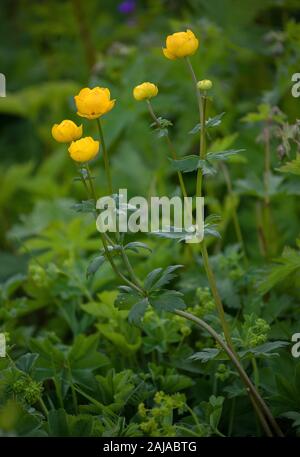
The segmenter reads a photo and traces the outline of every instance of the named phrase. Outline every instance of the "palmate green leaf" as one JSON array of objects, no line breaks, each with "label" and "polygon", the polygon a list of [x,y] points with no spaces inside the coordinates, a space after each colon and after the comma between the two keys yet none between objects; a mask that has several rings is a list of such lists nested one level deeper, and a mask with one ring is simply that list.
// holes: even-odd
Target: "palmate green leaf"
[{"label": "palmate green leaf", "polygon": [[129,323],[132,323],[136,325],[140,325],[149,304],[148,298],[144,298],[144,299],[139,301],[133,305],[129,312],[128,319]]},{"label": "palmate green leaf", "polygon": [[205,363],[216,358],[221,352],[219,349],[213,348],[205,348],[201,351],[196,353],[189,357],[189,359],[194,360],[198,360],[202,362],[203,363]]},{"label": "palmate green leaf", "polygon": [[174,171],[180,171],[186,173],[195,171],[198,169],[202,170],[203,175],[213,175],[217,173],[217,170],[214,166],[212,162],[215,161],[227,161],[232,157],[245,150],[243,149],[231,149],[229,150],[208,152],[205,159],[201,159],[196,155],[188,155],[181,159],[173,160],[175,159],[169,159],[172,167]]},{"label": "palmate green leaf", "polygon": [[128,334],[124,335],[124,328],[122,333],[120,333],[119,328],[115,329],[115,323],[100,324],[102,323],[97,324],[97,327],[102,335],[118,350],[122,354],[126,356],[130,353],[134,353],[139,350],[142,343],[142,341],[139,329],[131,326],[126,322],[129,328],[130,332],[128,330]]},{"label": "palmate green leaf", "polygon": [[264,276],[264,277],[260,283],[258,289],[262,294],[266,293],[276,285],[289,277],[300,269],[300,251],[295,250],[289,247],[286,247],[283,252],[281,257],[276,259],[277,264],[274,264]]},{"label": "palmate green leaf", "polygon": [[90,389],[94,388],[94,377],[92,372],[109,364],[108,358],[103,354],[98,351],[99,335],[95,334],[90,336],[80,335],[76,337],[74,343],[67,356],[67,360],[69,365],[73,382],[77,383]]},{"label": "palmate green leaf", "polygon": [[37,380],[41,381],[52,378],[55,374],[60,372],[64,366],[65,360],[65,355],[62,350],[58,349],[54,344],[47,339],[31,339],[29,346],[32,352],[39,354],[39,358],[37,360],[35,364],[35,371]]},{"label": "palmate green leaf", "polygon": [[276,352],[274,352],[275,349],[279,349],[288,346],[289,344],[288,342],[280,341],[276,341],[272,342],[268,342],[258,346],[241,351],[239,351],[239,355],[241,358],[245,358],[253,356],[258,357],[277,357],[280,355]]},{"label": "palmate green leaf", "polygon": [[116,413],[120,412],[123,409],[134,390],[135,386],[133,382],[133,372],[128,369],[116,373],[114,369],[112,369],[107,372],[106,376],[102,376],[98,375],[96,379],[100,387],[100,400],[103,404],[108,405],[110,410]]},{"label": "palmate green leaf", "polygon": [[16,367],[22,371],[28,374],[30,374],[33,370],[36,362],[39,356],[38,354],[34,353],[27,353],[20,357],[16,362]]},{"label": "palmate green leaf", "polygon": [[159,312],[166,311],[172,312],[178,309],[185,309],[186,305],[182,298],[183,294],[177,291],[173,290],[165,290],[167,291],[162,291],[162,293],[158,295],[154,296],[150,296],[149,300],[151,305]]},{"label": "palmate green leaf", "polygon": [[289,173],[294,174],[299,176],[300,174],[300,155],[298,152],[296,159],[295,159],[291,161],[287,162],[279,168],[277,168],[277,171],[284,173]]},{"label": "palmate green leaf", "polygon": [[64,409],[59,409],[57,410],[52,410],[49,412],[48,419],[48,425],[49,435],[53,437],[65,437],[69,436],[70,433],[67,421],[67,415]]},{"label": "palmate green leaf", "polygon": [[148,291],[153,291],[159,289],[168,284],[171,280],[175,278],[176,274],[173,273],[177,270],[177,269],[182,268],[183,265],[174,265],[166,268],[167,269],[158,268],[149,273],[146,278],[144,284],[145,289]]},{"label": "palmate green leaf", "polygon": [[160,138],[168,135],[168,128],[172,126],[173,124],[172,122],[167,119],[165,119],[161,117],[160,116],[157,120],[159,124],[158,126],[157,122],[153,122],[150,126],[152,128],[154,128],[157,133],[157,136]]},{"label": "palmate green leaf", "polygon": [[[169,226],[167,231],[162,231],[164,230],[152,232],[149,234],[159,237],[168,239],[177,240],[178,243],[183,241],[187,242],[196,236],[198,236],[200,242],[202,241],[201,234],[194,231],[187,230],[185,229],[172,226]],[[218,227],[216,223],[215,224],[216,218],[214,214],[205,219],[204,228],[204,238],[210,236],[221,239],[221,235],[218,231]],[[218,220],[219,220],[219,216],[217,216]]]},{"label": "palmate green leaf", "polygon": [[202,171],[203,175],[214,175],[217,171],[209,161],[210,160],[204,160],[200,159],[198,155],[190,155],[181,159],[175,160],[170,158],[171,166],[174,171],[180,171],[186,173],[196,171],[199,167]]},{"label": "palmate green leaf", "polygon": [[137,291],[127,286],[120,286],[120,290],[123,291],[119,293],[114,303],[115,307],[119,309],[120,310],[126,310],[130,309],[133,305],[143,298]]},{"label": "palmate green leaf", "polygon": [[105,261],[106,260],[104,256],[101,255],[94,258],[90,263],[87,269],[86,276],[88,277],[94,275],[103,264]]},{"label": "palmate green leaf", "polygon": [[[215,127],[221,124],[223,116],[225,115],[225,112],[223,112],[213,117],[206,120],[206,128],[210,128]],[[191,134],[197,134],[201,129],[201,124],[199,123],[188,133]]]},{"label": "palmate green leaf", "polygon": [[67,358],[70,364],[71,370],[83,370],[87,369],[92,370],[99,368],[107,364],[107,357],[101,354],[98,350],[99,335],[96,334],[88,336],[82,335],[77,336],[68,354]]}]

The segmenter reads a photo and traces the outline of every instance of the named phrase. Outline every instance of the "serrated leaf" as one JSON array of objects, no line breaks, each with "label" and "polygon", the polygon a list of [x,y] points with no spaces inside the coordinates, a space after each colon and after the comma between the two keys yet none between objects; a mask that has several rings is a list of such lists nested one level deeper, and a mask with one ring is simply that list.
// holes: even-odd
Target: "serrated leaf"
[{"label": "serrated leaf", "polygon": [[201,351],[196,353],[189,357],[189,359],[194,360],[199,360],[203,363],[205,363],[216,358],[221,352],[219,349],[213,348],[205,348]]},{"label": "serrated leaf", "polygon": [[218,171],[214,168],[213,164],[211,164],[209,160],[205,159],[201,159],[196,155],[190,155],[180,159],[175,160],[173,159],[169,159],[172,167],[174,171],[180,171],[186,173],[195,171],[200,168],[202,171],[203,175],[214,175]]},{"label": "serrated leaf", "polygon": [[299,176],[300,174],[300,155],[298,152],[296,159],[295,159],[291,161],[287,162],[279,168],[277,168],[278,171],[284,173],[289,173],[294,174]]},{"label": "serrated leaf", "polygon": [[144,286],[146,290],[150,290],[153,284],[157,279],[160,275],[163,270],[162,268],[158,268],[153,270],[147,275],[144,282]]},{"label": "serrated leaf", "polygon": [[264,294],[274,287],[277,283],[281,282],[294,273],[300,269],[300,252],[291,248],[286,247],[283,252],[281,257],[276,259],[277,264],[274,264],[264,276],[260,283],[258,288],[261,293]]},{"label": "serrated leaf", "polygon": [[[123,310],[131,309],[132,306],[139,300],[141,296],[135,291],[131,290],[130,291],[126,290],[126,291],[119,293],[119,294],[116,299],[114,304],[118,309]],[[124,289],[125,285],[124,287],[123,285],[123,291]]]},{"label": "serrated leaf", "polygon": [[102,266],[105,261],[106,260],[104,256],[97,256],[92,260],[87,269],[86,275],[88,277],[95,274],[98,269]]},{"label": "serrated leaf", "polygon": [[149,291],[151,291],[159,289],[166,285],[176,276],[174,273],[177,269],[182,267],[182,265],[174,265],[168,267],[164,270],[161,268],[156,269],[149,273],[146,278],[144,284],[145,289]]},{"label": "serrated leaf", "polygon": [[[222,118],[225,114],[225,112],[223,112],[213,117],[206,120],[206,128],[210,128],[215,127],[221,124],[222,120]],[[201,129],[201,124],[199,123],[188,133],[190,134],[194,134],[198,133]]]},{"label": "serrated leaf", "polygon": [[288,342],[280,341],[275,341],[273,342],[268,342],[258,346],[241,351],[239,351],[239,356],[244,358],[248,355],[253,355],[259,357],[259,356],[270,357],[279,356],[279,354],[273,351],[276,349],[282,348],[288,346],[289,344]]},{"label": "serrated leaf", "polygon": [[152,251],[152,249],[146,244],[141,242],[135,241],[137,242],[131,242],[125,245],[124,248],[127,249],[131,250],[135,252],[139,252],[139,249],[145,249],[150,251],[151,253]]},{"label": "serrated leaf", "polygon": [[148,306],[149,302],[148,303],[148,298],[144,298],[144,299],[134,304],[129,313],[128,318],[129,323],[132,323],[136,325],[140,325]]},{"label": "serrated leaf", "polygon": [[186,307],[185,303],[182,298],[183,294],[177,291],[169,290],[165,291],[161,294],[155,297],[150,297],[150,303],[158,312],[167,311],[172,312],[177,309],[185,309]]}]

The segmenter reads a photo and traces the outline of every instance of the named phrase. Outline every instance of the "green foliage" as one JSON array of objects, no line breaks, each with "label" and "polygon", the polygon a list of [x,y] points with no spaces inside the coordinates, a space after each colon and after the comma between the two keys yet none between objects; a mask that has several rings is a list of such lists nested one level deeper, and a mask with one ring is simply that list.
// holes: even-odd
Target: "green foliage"
[{"label": "green foliage", "polygon": [[[83,86],[109,87],[117,105],[102,121],[109,155],[114,188],[128,188],[130,196],[179,195],[178,172],[182,172],[189,196],[194,195],[197,170],[202,170],[205,195],[204,239],[235,348],[248,375],[258,388],[286,435],[300,436],[300,373],[298,360],[289,353],[292,334],[299,332],[299,181],[300,167],[299,100],[291,96],[291,76],[300,69],[300,26],[294,19],[298,13],[298,2],[220,0],[176,2],[139,2],[134,12],[126,17],[118,11],[119,2],[64,2],[52,0],[50,6],[45,2],[32,1],[23,6],[4,1],[0,13],[0,55],[7,82],[7,97],[0,97],[0,160],[0,332],[6,333],[7,357],[0,358],[0,436],[45,437],[228,436],[260,436],[245,388],[227,355],[208,334],[173,312],[184,309],[211,325],[222,336],[222,329],[201,256],[201,246],[184,243],[195,235],[187,230],[141,234],[122,235],[109,250],[117,267],[129,282],[124,284],[114,275],[95,226],[95,202],[81,185],[87,169],[77,171],[67,154],[67,145],[59,145],[51,137],[51,125],[67,118],[76,121],[73,97]],[[205,159],[199,159],[199,136],[201,129],[191,81],[182,59],[172,62],[163,58],[161,51],[166,35],[188,27],[199,37],[199,50],[191,59],[197,78],[209,78],[214,82],[207,101],[206,140],[209,151]],[[150,125],[146,103],[137,103],[132,96],[133,86],[147,80],[156,82],[160,93],[152,102],[159,122]],[[107,194],[101,145],[99,157],[90,164],[97,197]],[[82,119],[84,136],[97,136],[96,123]],[[138,279],[138,286],[122,262],[122,252],[127,255]],[[266,139],[270,140],[270,173],[265,177]],[[168,158],[167,140],[171,139],[178,158]],[[245,247],[237,236],[235,212],[238,218]],[[83,15],[74,10],[75,3],[81,4]],[[267,251],[273,236],[275,249]]]}]

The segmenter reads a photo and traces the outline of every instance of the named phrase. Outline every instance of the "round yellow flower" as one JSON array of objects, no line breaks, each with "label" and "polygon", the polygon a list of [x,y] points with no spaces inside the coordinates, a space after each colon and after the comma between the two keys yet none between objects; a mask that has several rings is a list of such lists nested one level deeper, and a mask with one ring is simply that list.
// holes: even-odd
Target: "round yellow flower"
[{"label": "round yellow flower", "polygon": [[212,88],[213,84],[211,80],[200,80],[199,82],[198,80],[197,86],[199,90],[210,90]]},{"label": "round yellow flower", "polygon": [[110,111],[114,106],[116,100],[110,100],[110,92],[108,88],[96,87],[92,89],[88,88],[84,88],[74,97],[78,115],[90,119],[94,119],[99,117]]},{"label": "round yellow flower", "polygon": [[158,93],[158,89],[156,85],[152,83],[148,82],[144,82],[133,89],[133,95],[135,99],[139,101],[155,97]]},{"label": "round yellow flower", "polygon": [[52,135],[54,139],[58,142],[63,143],[68,143],[72,141],[77,140],[82,137],[82,125],[78,126],[72,121],[70,120],[64,120],[59,124],[54,124],[52,128]]},{"label": "round yellow flower", "polygon": [[87,162],[93,159],[97,154],[99,150],[99,141],[95,141],[92,137],[85,137],[75,141],[73,141],[68,149],[70,155],[73,160],[77,162]]},{"label": "round yellow flower", "polygon": [[166,40],[166,48],[163,48],[163,52],[165,56],[169,59],[174,60],[180,58],[186,57],[194,54],[198,47],[199,43],[193,32],[190,29],[185,32],[178,32],[168,36]]}]

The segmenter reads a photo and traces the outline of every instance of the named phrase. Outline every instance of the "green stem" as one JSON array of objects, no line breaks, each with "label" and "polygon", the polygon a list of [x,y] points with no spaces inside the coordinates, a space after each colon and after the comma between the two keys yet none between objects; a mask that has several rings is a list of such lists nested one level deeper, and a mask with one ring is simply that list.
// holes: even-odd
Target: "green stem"
[{"label": "green stem", "polygon": [[241,229],[238,217],[236,208],[234,204],[234,200],[235,196],[232,186],[232,184],[229,172],[227,166],[222,162],[220,162],[220,166],[224,176],[228,193],[232,198],[233,200],[233,211],[232,216],[235,230],[237,239],[242,248],[245,261],[246,265],[248,262],[244,240],[243,238]]},{"label": "green stem", "polygon": [[[209,259],[205,240],[203,240],[201,244],[201,250],[204,266],[210,287],[220,319],[226,341],[230,348],[233,348],[228,325],[225,318],[225,314],[222,302],[217,289],[216,280],[212,269],[209,262]],[[206,132],[205,128],[206,122],[206,95],[201,96],[197,84],[197,79],[190,60],[185,58],[193,79],[197,96],[200,121],[200,145],[199,156],[203,161],[206,156]],[[202,171],[200,174],[198,168],[196,187],[196,197],[200,197],[202,194]]]},{"label": "green stem", "polygon": [[112,184],[110,168],[109,159],[107,151],[102,127],[101,122],[99,118],[96,119],[100,138],[103,155],[105,170],[108,187],[109,196],[110,195],[112,195],[113,191]]},{"label": "green stem", "polygon": [[259,373],[257,363],[255,357],[252,357],[251,360],[252,365],[253,369],[254,379],[255,385],[257,389],[258,391],[259,389],[259,383],[260,385],[259,377]]},{"label": "green stem", "polygon": [[[169,136],[170,135],[166,135],[166,139],[168,147],[174,160],[178,160],[178,157],[174,146]],[[160,123],[154,111],[151,103],[150,100],[146,100],[149,112],[152,118],[158,127],[160,127]],[[179,170],[177,173],[181,190],[184,197],[188,196],[183,177],[181,172]]]},{"label": "green stem", "polygon": [[73,382],[72,377],[71,367],[69,363],[68,364],[68,372],[69,380],[71,388],[72,398],[74,411],[77,416],[78,413],[78,405],[76,393]]},{"label": "green stem", "polygon": [[[251,381],[241,364],[238,358],[231,348],[226,344],[218,333],[209,325],[201,319],[187,312],[179,310],[173,311],[178,315],[195,323],[201,328],[209,333],[217,342],[221,346],[235,366],[242,380],[245,385],[247,392],[251,394],[255,402],[260,408],[264,413],[273,427],[278,436],[283,436],[283,434],[269,409]],[[265,429],[265,423],[264,424],[262,420],[262,425]],[[263,416],[259,416],[260,418]]]},{"label": "green stem", "polygon": [[207,248],[204,240],[201,244],[201,250],[203,261],[204,267],[208,280],[211,290],[216,306],[219,316],[226,341],[230,348],[232,349],[232,345],[231,338],[227,321],[226,322],[225,314],[221,299],[219,295],[217,287],[216,280],[210,265],[209,260]]},{"label": "green stem", "polygon": [[[129,286],[142,293],[142,289],[139,283],[133,282],[129,280],[120,272],[111,255],[109,251],[107,240],[114,246],[113,242],[107,234],[100,232],[99,231],[102,242],[105,253],[105,255],[111,266],[116,275]],[[90,190],[96,202],[96,196],[94,188],[93,183],[88,165],[86,167],[87,174],[87,178],[90,184]],[[130,266],[131,271],[133,271],[128,259],[121,246],[121,253],[123,252],[122,256],[123,260],[126,258],[127,262]],[[82,175],[82,179],[89,195],[89,190],[86,184],[84,177]]]},{"label": "green stem", "polygon": [[[104,136],[102,128],[100,119],[97,117],[97,123],[102,146],[104,161],[106,174],[109,190],[110,196],[113,192],[112,185],[110,169],[108,154],[106,147]],[[121,246],[121,256],[130,275],[133,282],[140,290],[141,284],[139,280],[135,274],[123,246]],[[118,221],[117,223],[117,240],[120,240],[120,236],[118,226]]]},{"label": "green stem", "polygon": [[133,282],[140,288],[142,288],[142,285],[139,279],[135,273],[133,268],[131,264],[123,246],[121,244],[121,254],[124,262],[130,275]]},{"label": "green stem", "polygon": [[[199,156],[201,160],[204,160],[206,155],[206,101],[207,99],[204,95],[202,98],[202,102],[200,106],[200,122],[201,128],[200,143],[200,147]],[[197,172],[196,189],[196,197],[201,197],[202,193],[202,188],[203,174],[201,168],[198,168]],[[198,92],[198,87],[197,90]]]},{"label": "green stem", "polygon": [[138,286],[125,277],[119,270],[113,259],[110,254],[107,243],[106,239],[103,233],[99,232],[100,234],[106,257],[108,260],[113,270],[118,277],[128,285],[136,290],[140,293],[144,291]]},{"label": "green stem", "polygon": [[42,398],[40,396],[39,401],[39,403],[42,409],[45,416],[48,417],[48,411],[46,406]]},{"label": "green stem", "polygon": [[96,194],[94,186],[93,181],[90,170],[88,163],[86,165],[86,169],[89,183],[91,191],[93,198],[95,201],[96,203],[97,199]]}]

